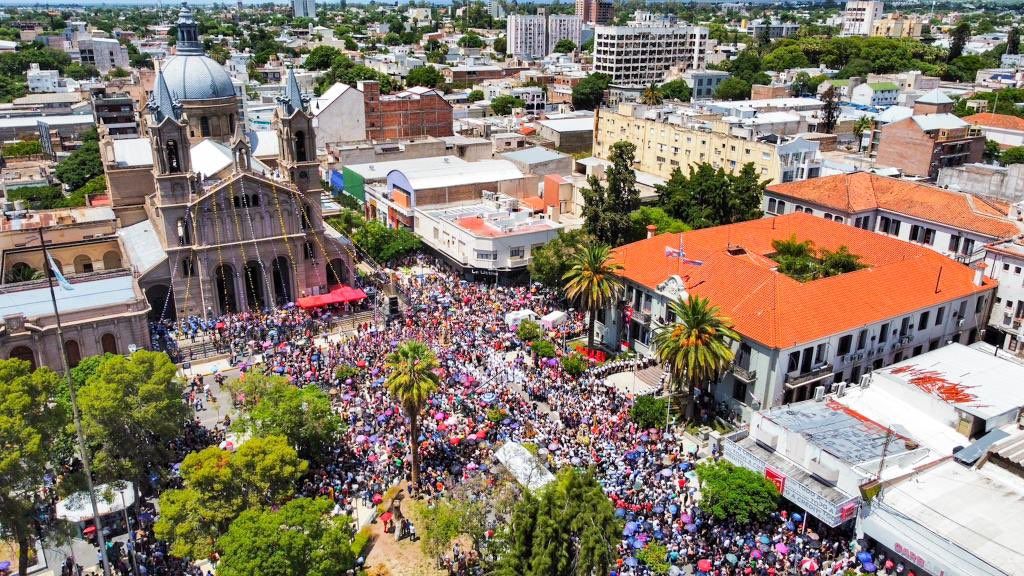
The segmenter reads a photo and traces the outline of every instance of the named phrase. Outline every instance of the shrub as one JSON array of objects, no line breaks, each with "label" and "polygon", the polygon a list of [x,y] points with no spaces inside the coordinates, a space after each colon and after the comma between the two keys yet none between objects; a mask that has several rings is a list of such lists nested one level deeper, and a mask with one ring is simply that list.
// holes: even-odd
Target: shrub
[{"label": "shrub", "polygon": [[577,377],[584,373],[589,365],[589,361],[581,354],[577,353],[573,353],[562,359],[561,364],[563,371],[571,376]]},{"label": "shrub", "polygon": [[500,408],[491,408],[486,412],[486,417],[490,422],[494,423],[498,423],[502,421],[507,416],[504,410]]},{"label": "shrub", "polygon": [[531,342],[540,339],[543,335],[541,327],[537,322],[530,320],[522,320],[517,328],[517,336],[521,342]]},{"label": "shrub", "polygon": [[369,526],[365,526],[357,532],[351,543],[350,548],[355,558],[361,557],[366,550],[372,538],[372,531]]},{"label": "shrub", "polygon": [[636,555],[637,559],[647,566],[654,574],[661,575],[668,575],[671,566],[667,559],[668,555],[668,549],[663,545],[651,542]]},{"label": "shrub", "polygon": [[630,410],[630,416],[632,421],[642,428],[656,428],[661,426],[665,423],[667,414],[667,405],[666,400],[662,398],[657,398],[649,395],[645,395],[637,398]]},{"label": "shrub", "polygon": [[543,358],[553,358],[558,354],[555,346],[550,340],[535,340],[531,346],[532,351],[540,357]]},{"label": "shrub", "polygon": [[335,378],[343,381],[348,378],[353,378],[360,374],[360,370],[354,366],[348,365],[341,365],[337,367],[335,374]]}]

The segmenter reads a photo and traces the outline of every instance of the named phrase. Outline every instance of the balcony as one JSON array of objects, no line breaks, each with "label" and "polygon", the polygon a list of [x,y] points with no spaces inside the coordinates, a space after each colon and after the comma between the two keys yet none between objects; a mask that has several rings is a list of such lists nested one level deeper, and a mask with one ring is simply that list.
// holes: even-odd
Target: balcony
[{"label": "balcony", "polygon": [[749,368],[745,368],[737,364],[733,364],[731,370],[733,375],[738,379],[746,383],[751,384],[755,382],[757,375],[756,370],[750,370]]},{"label": "balcony", "polygon": [[790,373],[786,374],[785,379],[785,385],[790,388],[793,388],[828,377],[832,374],[833,368],[832,363],[826,363],[804,374]]}]

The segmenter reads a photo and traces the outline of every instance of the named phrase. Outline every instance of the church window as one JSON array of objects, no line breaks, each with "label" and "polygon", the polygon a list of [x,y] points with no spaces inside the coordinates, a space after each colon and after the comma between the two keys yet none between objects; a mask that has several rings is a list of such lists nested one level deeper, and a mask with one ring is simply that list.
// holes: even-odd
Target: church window
[{"label": "church window", "polygon": [[204,116],[200,118],[200,128],[202,137],[210,137],[210,121],[208,117]]},{"label": "church window", "polygon": [[176,173],[181,171],[180,160],[177,142],[173,139],[167,141],[166,148],[167,171],[170,173]]},{"label": "church window", "polygon": [[294,137],[295,143],[294,149],[296,161],[301,162],[307,161],[307,153],[305,137],[303,131],[297,131]]}]

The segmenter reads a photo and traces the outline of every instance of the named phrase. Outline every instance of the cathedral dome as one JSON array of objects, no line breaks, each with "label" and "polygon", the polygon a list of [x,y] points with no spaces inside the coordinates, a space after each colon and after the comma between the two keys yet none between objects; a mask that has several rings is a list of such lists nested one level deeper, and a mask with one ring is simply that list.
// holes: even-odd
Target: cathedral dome
[{"label": "cathedral dome", "polygon": [[230,77],[221,65],[211,58],[200,53],[189,53],[173,56],[168,58],[162,68],[167,85],[174,100],[182,102],[193,100],[203,100],[235,97],[235,91]]}]

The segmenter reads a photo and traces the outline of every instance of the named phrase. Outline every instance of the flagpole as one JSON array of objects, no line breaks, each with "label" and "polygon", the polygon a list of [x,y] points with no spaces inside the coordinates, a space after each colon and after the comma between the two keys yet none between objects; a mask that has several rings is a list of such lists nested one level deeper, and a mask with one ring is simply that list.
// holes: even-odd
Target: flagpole
[{"label": "flagpole", "polygon": [[[65,349],[62,327],[53,284],[53,275],[56,271],[52,271],[46,275],[57,328],[58,346],[61,363],[67,382],[78,444],[90,500],[104,574],[106,576],[111,574],[97,501],[91,475],[91,466],[86,445],[74,386],[72,380]],[[43,265],[44,269],[51,265],[43,234],[43,226],[39,225],[38,232],[40,242],[43,253]]]}]

